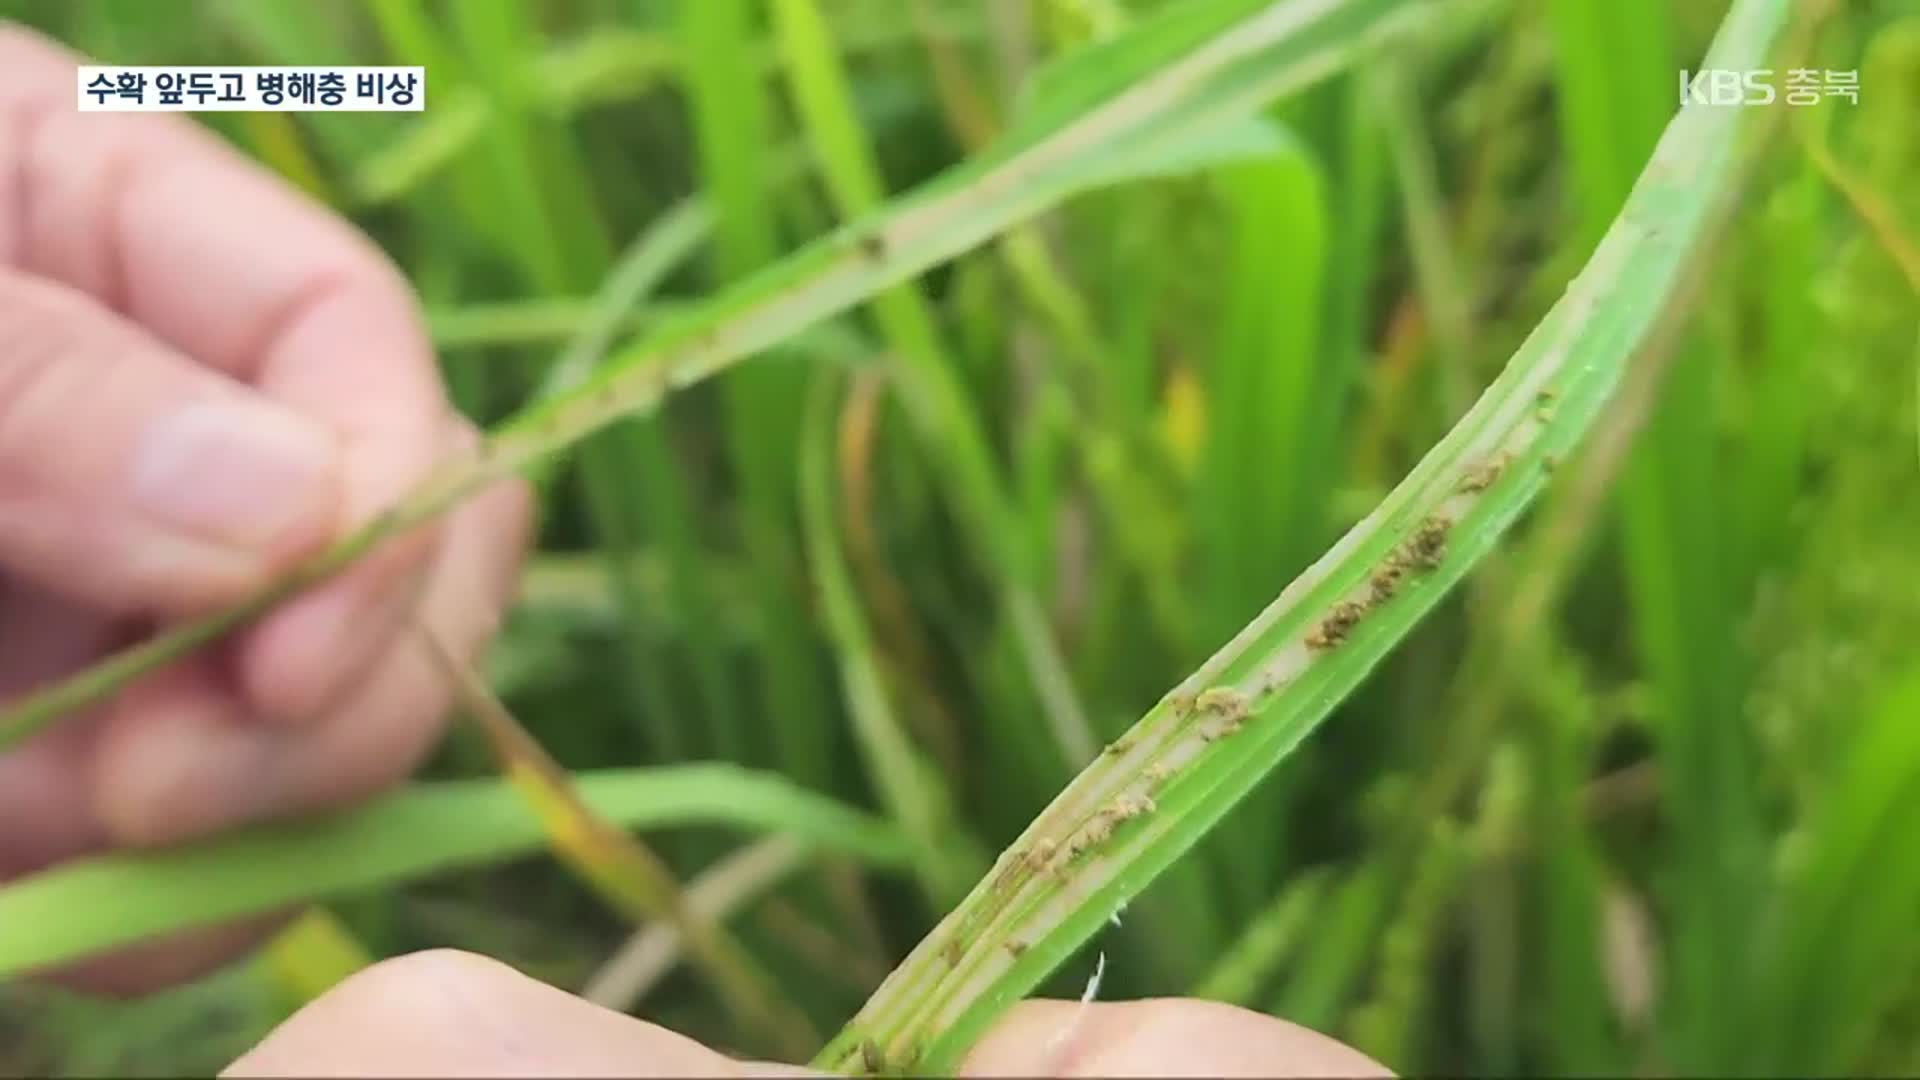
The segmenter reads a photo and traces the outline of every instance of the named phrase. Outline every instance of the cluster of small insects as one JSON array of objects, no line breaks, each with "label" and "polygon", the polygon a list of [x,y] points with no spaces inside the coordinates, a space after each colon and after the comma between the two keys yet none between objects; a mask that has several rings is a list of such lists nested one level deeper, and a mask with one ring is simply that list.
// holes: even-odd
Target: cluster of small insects
[{"label": "cluster of small insects", "polygon": [[[1490,488],[1515,461],[1514,452],[1503,450],[1489,456],[1468,469],[1455,490],[1462,495],[1478,494]],[[1550,421],[1558,399],[1556,392],[1550,389],[1542,389],[1537,396],[1536,418],[1542,425]],[[1548,474],[1553,473],[1561,463],[1560,454],[1550,451],[1541,459],[1541,468]]]},{"label": "cluster of small insects", "polygon": [[1153,812],[1156,808],[1152,799],[1144,795],[1125,794],[1118,797],[1111,803],[1095,814],[1091,821],[1068,841],[1064,856],[1069,860],[1075,859],[1107,841],[1121,824]]},{"label": "cluster of small insects", "polygon": [[[1328,651],[1344,643],[1373,608],[1390,600],[1411,576],[1438,568],[1444,561],[1454,520],[1445,513],[1430,514],[1406,540],[1396,546],[1370,579],[1370,593],[1366,601],[1338,601],[1304,640],[1309,650]],[[1106,843],[1121,825],[1158,809],[1150,793],[1159,790],[1178,771],[1171,761],[1154,761],[1142,771],[1146,792],[1129,792],[1117,796],[1063,843],[1047,837],[1035,840],[1005,872],[1049,873]],[[1211,744],[1239,732],[1252,712],[1252,700],[1246,692],[1231,686],[1216,686],[1197,693],[1175,692],[1164,702],[1178,717],[1200,716],[1199,738]],[[1511,451],[1500,451],[1475,464],[1464,474],[1456,490],[1459,494],[1479,494],[1494,485],[1515,460]],[[1132,751],[1136,741],[1129,733],[1104,747],[1105,755],[1117,757]],[[1537,417],[1547,422],[1556,398],[1552,390],[1542,390],[1537,399]],[[950,966],[957,966],[964,950],[957,936],[945,945],[942,952]],[[1018,960],[1029,948],[1029,942],[1011,938],[1000,946],[1008,956]],[[879,1072],[878,1050],[870,1041],[860,1048],[870,1071]],[[1551,469],[1558,461],[1549,456],[1546,466]]]},{"label": "cluster of small insects", "polygon": [[1251,713],[1251,701],[1245,693],[1231,687],[1212,687],[1197,696],[1195,708],[1207,717],[1200,729],[1201,738],[1209,743],[1237,734]]},{"label": "cluster of small insects", "polygon": [[1513,454],[1509,451],[1500,451],[1469,468],[1456,489],[1463,494],[1475,494],[1484,491],[1493,485],[1513,460]]},{"label": "cluster of small insects", "polygon": [[[1320,651],[1331,650],[1347,640],[1353,630],[1372,608],[1391,600],[1410,575],[1435,569],[1445,560],[1448,536],[1454,523],[1448,516],[1437,513],[1426,518],[1409,538],[1395,548],[1370,578],[1370,593],[1366,601],[1343,600],[1335,604],[1324,619],[1307,635],[1305,642],[1309,649]],[[1482,485],[1493,482],[1491,477],[1485,477]]]},{"label": "cluster of small insects", "polygon": [[1308,635],[1305,643],[1311,649],[1318,651],[1331,650],[1345,641],[1369,610],[1365,604],[1356,601],[1344,600],[1335,604],[1326,617]]},{"label": "cluster of small insects", "polygon": [[[1037,838],[1013,860],[1004,866],[997,875],[996,888],[1013,888],[1019,876],[1048,874],[1088,853],[1111,838],[1119,825],[1154,812],[1158,808],[1149,794],[1125,793],[1116,797],[1092,817],[1085,826],[1068,838],[1064,845],[1050,837]],[[965,953],[964,928],[951,936],[941,947],[940,954],[950,969],[958,967]],[[1172,774],[1172,766],[1156,762],[1146,770],[1149,789],[1157,786]],[[1014,939],[1002,943],[1002,949],[1016,959],[1027,950],[1027,943]]]},{"label": "cluster of small insects", "polygon": [[1414,535],[1402,546],[1401,555],[1409,562],[1423,570],[1437,569],[1445,558],[1447,541],[1453,522],[1446,517],[1436,514],[1425,519]]},{"label": "cluster of small insects", "polygon": [[[1068,838],[1064,846],[1052,839],[1043,837],[1034,841],[1020,857],[1020,865],[1034,873],[1048,873],[1060,864],[1078,859],[1111,838],[1117,828],[1122,824],[1154,812],[1157,808],[1152,798],[1147,794],[1127,793],[1118,796],[1094,815],[1085,826]],[[1149,769],[1149,775],[1163,777],[1170,774],[1170,769],[1160,764]]]},{"label": "cluster of small insects", "polygon": [[1371,577],[1372,600],[1376,604],[1383,603],[1390,599],[1398,589],[1407,572],[1406,566],[1395,560],[1390,560]]}]

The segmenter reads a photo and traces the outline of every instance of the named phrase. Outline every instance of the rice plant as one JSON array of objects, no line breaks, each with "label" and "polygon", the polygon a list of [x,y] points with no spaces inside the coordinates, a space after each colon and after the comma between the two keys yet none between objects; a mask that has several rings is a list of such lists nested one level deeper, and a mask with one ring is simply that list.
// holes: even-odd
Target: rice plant
[{"label": "rice plant", "polygon": [[[428,68],[424,113],[207,114],[202,121],[377,239],[417,290],[455,401],[486,434],[374,520],[239,605],[166,627],[0,704],[0,753],[54,732],[144,674],[208,647],[508,474],[535,480],[541,531],[515,606],[480,671],[446,666],[465,715],[415,781],[352,808],[163,849],[92,854],[0,884],[0,1070],[58,1075],[215,1069],[301,1004],[377,957],[456,945],[727,1048],[844,1073],[949,1074],[1021,997],[1184,995],[1228,1001],[1329,1032],[1405,1073],[1904,1073],[1920,1066],[1920,859],[1905,841],[1920,824],[1920,509],[1915,385],[1920,371],[1920,7],[1911,0],[530,0],[205,3],[174,19],[116,0],[10,0],[4,13],[111,63],[407,63]],[[105,950],[286,909],[308,914],[238,969],[137,1002],[92,1001],[30,977]],[[1770,103],[1694,101],[1683,71],[1766,72]]]}]

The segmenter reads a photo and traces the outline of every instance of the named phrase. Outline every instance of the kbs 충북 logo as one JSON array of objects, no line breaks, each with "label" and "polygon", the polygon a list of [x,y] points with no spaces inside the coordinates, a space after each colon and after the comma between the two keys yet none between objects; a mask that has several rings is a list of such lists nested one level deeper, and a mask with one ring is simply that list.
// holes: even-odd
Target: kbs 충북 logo
[{"label": "kbs \ucda9\ubd81 logo", "polygon": [[1802,107],[1818,104],[1824,97],[1840,97],[1857,105],[1859,98],[1858,70],[1791,69],[1782,73],[1772,69],[1704,69],[1696,71],[1680,69],[1678,82],[1680,106],[1765,106],[1783,98],[1787,104]]}]

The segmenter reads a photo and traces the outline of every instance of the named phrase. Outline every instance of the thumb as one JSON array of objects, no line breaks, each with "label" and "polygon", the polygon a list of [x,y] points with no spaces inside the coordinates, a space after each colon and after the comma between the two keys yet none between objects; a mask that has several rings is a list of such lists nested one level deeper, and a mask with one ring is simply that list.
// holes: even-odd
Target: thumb
[{"label": "thumb", "polygon": [[327,429],[168,348],[82,294],[0,268],[0,449],[0,567],[37,585],[115,614],[183,615],[220,604],[260,584],[285,562],[327,541],[338,505],[338,452]]},{"label": "thumb", "polygon": [[468,954],[436,950],[385,961],[352,977],[307,1006],[224,1072],[225,1077],[736,1077],[773,1074],[772,1070],[730,1060],[684,1037],[596,1006],[530,979],[501,964]]},{"label": "thumb", "polygon": [[1350,1047],[1291,1023],[1234,1006],[1195,999],[1153,999],[1127,1002],[1085,1003],[1034,1000],[1021,1003],[972,1051],[962,1070],[965,1076],[1164,1077],[1391,1077],[1390,1071]]}]

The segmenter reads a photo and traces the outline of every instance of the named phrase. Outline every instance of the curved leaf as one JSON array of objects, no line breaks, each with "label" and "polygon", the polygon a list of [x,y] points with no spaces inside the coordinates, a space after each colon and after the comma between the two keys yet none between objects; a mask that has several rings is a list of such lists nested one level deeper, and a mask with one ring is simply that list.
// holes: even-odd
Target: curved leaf
[{"label": "curved leaf", "polygon": [[1426,0],[1282,0],[1251,10],[1256,0],[1235,0],[1225,9],[1242,17],[1207,21],[1211,36],[1186,35],[1169,48],[1130,52],[1072,87],[1070,107],[1046,104],[989,152],[828,236],[654,331],[648,338],[609,359],[598,375],[565,395],[534,404],[503,425],[478,449],[445,464],[397,506],[248,600],[113,655],[95,666],[41,688],[0,712],[0,750],[78,708],[105,699],[134,678],[217,640],[293,594],[336,573],[390,536],[439,515],[482,488],[548,457],[622,417],[651,412],[668,393],[695,383],[965,251],[1105,178],[1105,163],[1114,152],[1141,153],[1152,141],[1192,139],[1195,130],[1243,118],[1281,94],[1327,75],[1359,44],[1393,28],[1387,16],[1434,6]]},{"label": "curved leaf", "polygon": [[[1097,932],[1108,918],[1193,845],[1310,732],[1495,544],[1544,487],[1555,462],[1581,439],[1637,353],[1670,348],[1698,286],[1705,255],[1726,222],[1753,159],[1768,109],[1684,109],[1668,127],[1624,209],[1589,262],[1474,407],[1379,505],[1239,634],[1084,771],[998,860],[993,870],[888,979],[813,1066],[834,1071],[948,1072],[995,1019]],[[1767,66],[1789,26],[1789,0],[1739,0],[1724,22],[1706,66],[1742,70]]]},{"label": "curved leaf", "polygon": [[[529,854],[543,848],[544,826],[507,780],[422,783],[347,813],[248,830],[179,849],[145,853],[119,853],[85,859],[0,887],[0,979],[43,968],[158,934],[204,926],[326,897],[392,885],[400,881]],[[884,867],[906,868],[913,854],[906,840],[887,824],[776,777],[722,764],[593,771],[577,776],[578,793],[602,818],[629,828],[717,825],[789,836]]]}]

